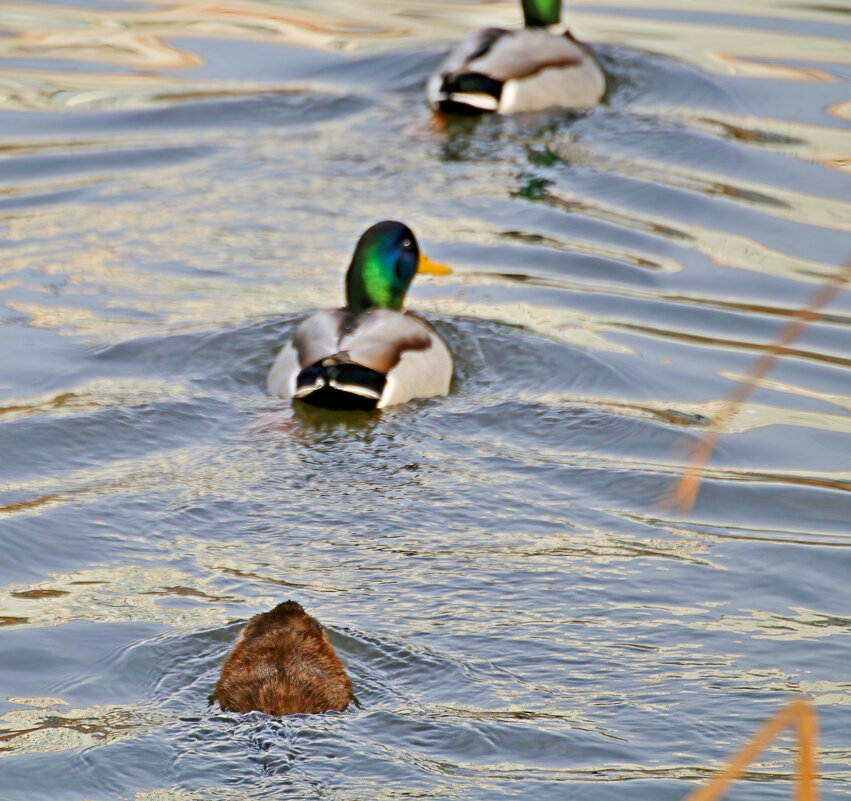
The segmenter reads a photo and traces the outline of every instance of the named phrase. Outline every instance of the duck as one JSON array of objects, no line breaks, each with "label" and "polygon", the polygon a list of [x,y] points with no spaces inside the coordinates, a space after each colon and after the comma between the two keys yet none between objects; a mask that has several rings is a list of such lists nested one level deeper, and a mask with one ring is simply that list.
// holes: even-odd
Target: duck
[{"label": "duck", "polygon": [[424,256],[411,229],[401,221],[385,220],[373,225],[362,234],[355,248],[345,279],[346,302],[344,307],[313,312],[299,323],[290,341],[283,345],[268,374],[267,387],[270,394],[293,399],[324,408],[373,410],[403,403],[413,399],[447,395],[451,383],[453,363],[449,349],[426,319],[402,308],[406,293],[416,273],[449,274],[451,269]]},{"label": "duck", "polygon": [[297,601],[287,600],[269,611],[254,616],[243,627],[233,648],[223,665],[213,696],[222,709],[240,713],[258,711],[272,716],[333,711],[344,711],[354,698],[352,686],[344,667],[320,623],[305,611]]},{"label": "duck", "polygon": [[569,30],[554,32],[549,27],[560,24],[562,0],[522,0],[525,26],[521,29],[486,28],[474,32],[451,51],[428,81],[426,90],[427,102],[435,111],[472,114],[490,113],[509,114],[540,111],[556,107],[572,109],[591,108],[601,101],[606,91],[606,76],[590,47],[576,39]]}]

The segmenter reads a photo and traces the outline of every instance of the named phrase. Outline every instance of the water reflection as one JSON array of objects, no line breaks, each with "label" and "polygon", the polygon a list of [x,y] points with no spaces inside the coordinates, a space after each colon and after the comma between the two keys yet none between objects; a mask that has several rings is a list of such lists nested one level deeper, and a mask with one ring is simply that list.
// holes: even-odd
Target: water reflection
[{"label": "water reflection", "polygon": [[[166,623],[173,627],[191,627],[224,621],[224,610],[221,606],[244,602],[241,598],[206,592],[203,585],[199,586],[196,578],[175,570],[122,567],[109,569],[94,568],[52,578],[49,587],[41,585],[27,590],[6,588],[0,591],[0,603],[4,610],[25,613],[26,626],[54,626],[80,619],[102,622],[113,622],[142,620]],[[194,599],[194,602],[173,606],[162,601],[171,598]]]},{"label": "water reflection", "polygon": [[843,165],[848,159],[847,132],[838,128],[808,124],[787,120],[761,118],[750,115],[725,114],[715,110],[704,114],[695,111],[658,109],[657,113],[670,115],[701,130],[724,135],[743,143],[767,150],[780,152],[800,159],[816,161],[830,168],[844,169]]},{"label": "water reflection", "polygon": [[[0,8],[0,455],[0,764],[9,799],[122,796],[155,799],[330,797],[490,799],[508,793],[544,800],[593,790],[602,799],[682,797],[789,694],[808,694],[822,712],[824,796],[838,799],[850,780],[843,734],[849,494],[851,319],[847,293],[836,299],[726,425],[694,510],[686,516],[658,505],[727,394],[812,291],[847,260],[845,18],[838,8],[726,1],[687,9],[668,0],[601,0],[566,12],[580,38],[596,42],[613,84],[607,103],[590,113],[456,122],[431,130],[421,87],[443,48],[477,25],[518,22],[517,2],[314,2],[136,3],[67,1]],[[450,282],[417,281],[410,304],[433,322],[454,353],[456,372],[451,395],[373,415],[337,416],[267,398],[263,381],[274,354],[305,310],[338,303],[352,243],[367,224],[392,215],[410,222],[430,253],[458,267]],[[364,706],[344,715],[279,721],[221,714],[206,703],[220,663],[245,618],[291,596],[326,622]],[[793,771],[788,751],[771,751],[747,778],[768,794],[784,793]]]},{"label": "water reflection", "polygon": [[145,710],[116,706],[100,706],[83,709],[74,708],[58,698],[9,698],[5,700],[30,708],[9,710],[0,716],[0,757],[5,756],[61,751],[73,751],[104,746],[127,737],[138,736],[164,724],[167,718],[153,710]]},{"label": "water reflection", "polygon": [[[270,2],[231,1],[207,7],[183,0],[166,4],[154,3],[93,9],[82,5],[6,4],[0,15],[0,24],[9,35],[0,40],[0,58],[20,60],[21,67],[0,71],[0,101],[6,109],[109,108],[276,89],[274,82],[249,81],[240,86],[188,80],[181,75],[198,69],[208,61],[203,46],[182,46],[174,39],[240,41],[339,52],[446,42],[479,23],[510,24],[519,20],[514,1],[489,2],[482,10],[449,2],[430,3],[415,10],[381,3],[353,4],[332,0],[285,8]],[[662,27],[656,19],[642,19],[647,3],[619,4],[616,13],[602,14],[571,7],[569,19],[582,38],[641,48],[696,65],[706,71],[759,79],[831,82],[836,78],[825,70],[782,63],[793,52],[797,62],[848,64],[847,49],[840,39],[779,30],[750,29],[743,24],[740,8],[714,8],[715,13],[694,23],[667,17]],[[56,60],[80,63],[84,70],[50,69],[47,65]],[[761,8],[778,20],[796,16],[788,8]],[[101,72],[84,72],[91,64],[103,64]],[[817,18],[819,9],[808,9],[807,19]],[[179,74],[156,76],[152,72]]]}]

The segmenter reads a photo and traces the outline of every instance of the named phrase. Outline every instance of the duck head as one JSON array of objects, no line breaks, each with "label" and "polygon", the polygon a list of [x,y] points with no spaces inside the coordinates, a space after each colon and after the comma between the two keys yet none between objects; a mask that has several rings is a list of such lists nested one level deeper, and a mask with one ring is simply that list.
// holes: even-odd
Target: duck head
[{"label": "duck head", "polygon": [[560,23],[561,15],[561,0],[522,0],[523,13],[526,27],[545,27],[555,25]]},{"label": "duck head", "polygon": [[347,308],[356,314],[373,307],[401,310],[406,293],[416,273],[448,274],[452,271],[446,266],[431,261],[420,252],[415,236],[409,227],[398,221],[382,221],[372,226],[363,233],[357,244],[346,277],[346,292]]}]

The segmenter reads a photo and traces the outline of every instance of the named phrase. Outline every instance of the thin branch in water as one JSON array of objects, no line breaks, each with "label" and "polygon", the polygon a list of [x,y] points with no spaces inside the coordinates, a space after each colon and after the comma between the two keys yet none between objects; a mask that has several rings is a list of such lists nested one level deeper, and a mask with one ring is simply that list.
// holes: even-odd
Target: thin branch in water
[{"label": "thin branch in water", "polygon": [[722,430],[741,405],[754,393],[760,380],[772,369],[778,358],[786,353],[789,346],[803,334],[809,324],[818,318],[821,310],[832,301],[851,279],[851,261],[813,294],[805,307],[798,311],[790,322],[784,326],[775,340],[755,363],[746,378],[735,387],[711,422],[708,430],[700,440],[694,450],[687,468],[671,494],[667,496],[668,504],[678,507],[681,512],[688,512],[693,508],[704,472],[720,438]]},{"label": "thin branch in water", "polygon": [[730,760],[728,764],[713,777],[709,784],[690,793],[684,801],[715,801],[720,798],[731,783],[741,776],[744,769],[754,762],[763,750],[787,728],[795,728],[797,735],[798,756],[796,772],[796,801],[818,801],[818,791],[816,758],[818,734],[818,721],[815,709],[807,699],[794,700],[773,716]]}]

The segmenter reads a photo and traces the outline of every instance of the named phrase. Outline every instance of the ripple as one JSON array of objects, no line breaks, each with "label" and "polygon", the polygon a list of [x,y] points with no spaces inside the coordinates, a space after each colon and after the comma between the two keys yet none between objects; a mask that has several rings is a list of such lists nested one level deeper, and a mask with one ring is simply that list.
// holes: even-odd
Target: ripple
[{"label": "ripple", "polygon": [[[820,713],[822,794],[831,801],[851,782],[845,739],[849,474],[849,294],[840,294],[727,422],[693,511],[675,513],[662,502],[721,403],[811,293],[848,259],[845,121],[848,117],[846,21],[839,7],[721,2],[686,8],[666,0],[608,0],[565,10],[574,31],[597,46],[612,82],[606,104],[586,113],[460,121],[432,131],[420,88],[444,49],[476,24],[518,22],[518,3],[228,0],[212,5],[65,1],[5,4],[0,12],[0,248],[0,551],[0,723],[4,788],[11,801],[71,797],[196,801],[201,798],[529,798],[685,796],[791,696],[812,697]],[[425,251],[456,270],[445,280],[416,279],[409,304],[435,324],[456,358],[451,394],[361,417],[304,410],[264,394],[267,367],[305,310],[337,304],[354,240],[367,225],[390,215],[411,222]],[[223,713],[207,701],[221,663],[247,616],[293,597],[321,619],[350,674],[360,703],[341,714],[274,719]],[[747,790],[777,795],[792,782],[794,753],[782,742],[746,774]]]}]

